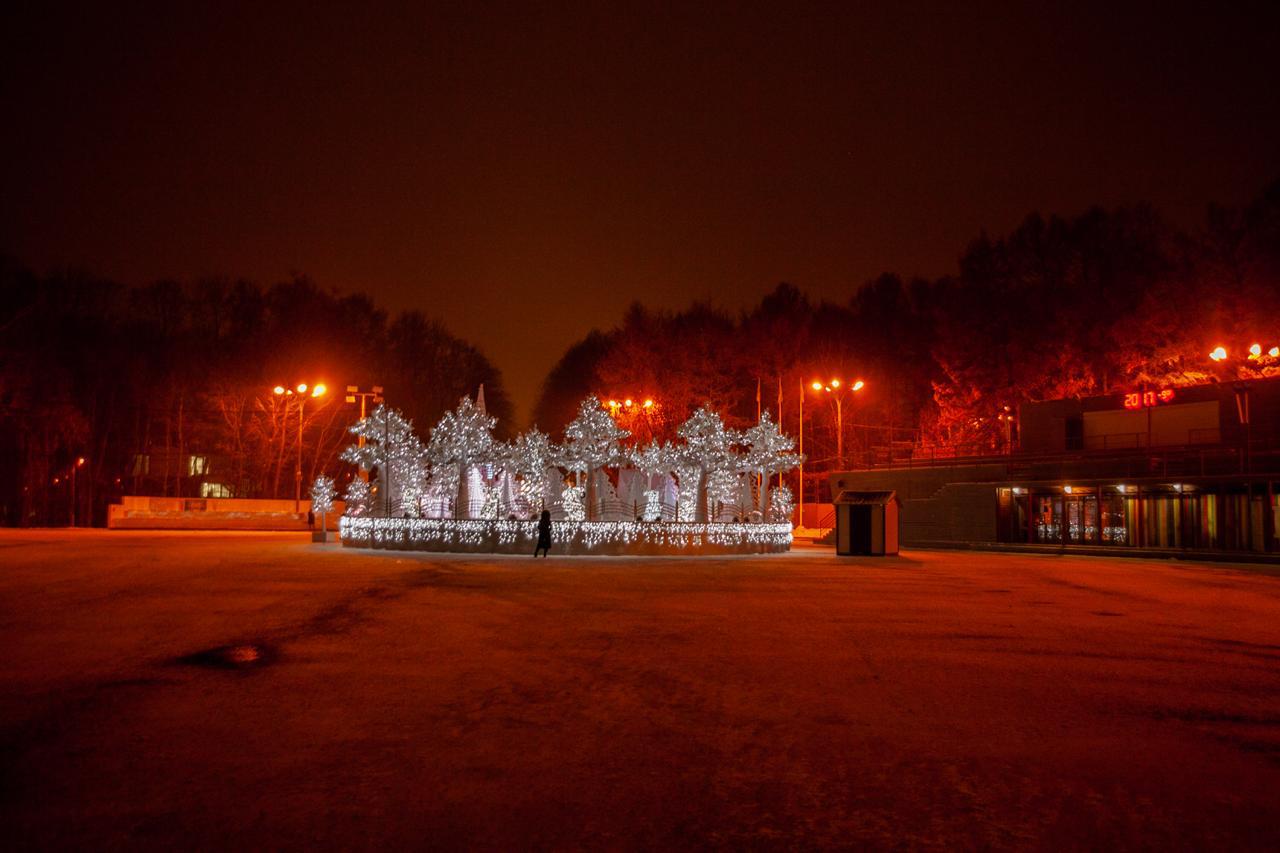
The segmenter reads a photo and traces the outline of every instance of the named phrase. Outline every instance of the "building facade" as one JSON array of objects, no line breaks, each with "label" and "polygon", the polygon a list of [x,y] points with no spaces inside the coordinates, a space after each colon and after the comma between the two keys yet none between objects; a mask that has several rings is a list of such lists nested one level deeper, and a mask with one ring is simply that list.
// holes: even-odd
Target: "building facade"
[{"label": "building facade", "polygon": [[1280,378],[1177,388],[1154,389],[1073,400],[1056,400],[1023,405],[1018,414],[1018,445],[1006,454],[964,457],[917,453],[889,465],[833,473],[830,478],[832,493],[845,489],[894,489],[903,502],[901,535],[903,547],[1004,545],[1059,550],[1088,547],[1135,551],[1279,554],[1280,495]]}]

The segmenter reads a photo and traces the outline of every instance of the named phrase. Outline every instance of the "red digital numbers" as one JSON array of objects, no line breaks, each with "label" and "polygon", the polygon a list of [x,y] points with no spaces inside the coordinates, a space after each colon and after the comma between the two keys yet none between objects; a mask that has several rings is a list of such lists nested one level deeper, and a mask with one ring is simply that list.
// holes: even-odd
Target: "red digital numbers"
[{"label": "red digital numbers", "polygon": [[1134,392],[1126,394],[1123,399],[1124,408],[1132,410],[1153,407],[1158,405],[1172,402],[1176,396],[1174,390],[1168,388],[1157,391]]}]

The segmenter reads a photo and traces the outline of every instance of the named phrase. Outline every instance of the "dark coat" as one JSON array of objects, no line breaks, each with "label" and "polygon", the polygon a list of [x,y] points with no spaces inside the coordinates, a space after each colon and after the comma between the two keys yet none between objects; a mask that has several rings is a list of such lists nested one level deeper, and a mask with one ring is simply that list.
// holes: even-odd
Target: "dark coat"
[{"label": "dark coat", "polygon": [[549,518],[543,518],[539,520],[538,533],[538,539],[537,548],[542,549],[550,548],[551,544],[551,522]]}]

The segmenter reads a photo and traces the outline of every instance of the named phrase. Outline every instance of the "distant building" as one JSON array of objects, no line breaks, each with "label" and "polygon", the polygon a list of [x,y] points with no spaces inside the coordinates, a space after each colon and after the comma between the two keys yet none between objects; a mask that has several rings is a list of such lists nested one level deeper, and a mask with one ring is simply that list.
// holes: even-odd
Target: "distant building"
[{"label": "distant building", "polygon": [[1103,548],[1168,551],[1280,553],[1277,531],[1280,518],[1280,378],[1162,389],[1024,404],[1018,412],[1017,446],[1005,455],[958,456],[936,448],[897,456],[891,463],[830,474],[830,491],[893,489],[903,501],[901,539],[903,547],[986,545],[1024,546],[1039,549]]}]

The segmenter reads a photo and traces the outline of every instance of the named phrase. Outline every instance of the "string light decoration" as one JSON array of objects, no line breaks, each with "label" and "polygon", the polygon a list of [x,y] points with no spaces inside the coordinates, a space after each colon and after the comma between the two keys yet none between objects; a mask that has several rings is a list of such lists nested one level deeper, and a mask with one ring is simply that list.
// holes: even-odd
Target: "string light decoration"
[{"label": "string light decoration", "polygon": [[570,486],[563,491],[561,499],[565,519],[569,521],[586,521],[586,509],[584,505],[584,486]]},{"label": "string light decoration", "polygon": [[[468,397],[441,418],[424,447],[403,415],[382,405],[350,430],[366,442],[345,450],[342,459],[379,472],[377,497],[366,482],[354,479],[348,487],[348,508],[342,527],[348,544],[367,547],[522,552],[536,542],[536,517],[544,506],[556,514],[554,540],[562,553],[754,553],[790,548],[790,490],[757,495],[747,475],[759,476],[764,486],[770,476],[799,463],[789,438],[780,434],[766,412],[755,426],[741,433],[728,428],[711,408],[698,409],[678,431],[682,442],[627,448],[621,444],[630,434],[617,426],[596,398],[589,396],[565,431],[565,444],[558,446],[546,435],[533,429],[506,443],[493,439],[494,419]],[[629,466],[636,474],[618,474],[618,489],[626,482],[625,494],[617,495],[607,468]],[[672,474],[677,475],[675,521],[669,504]],[[573,474],[573,484],[564,488],[565,472]]]},{"label": "string light decoration", "polygon": [[743,469],[760,477],[757,493],[757,510],[763,518],[767,510],[771,513],[773,509],[765,504],[769,494],[768,484],[775,474],[793,469],[804,461],[802,456],[792,452],[795,445],[794,439],[782,433],[774,423],[768,410],[762,410],[758,424],[744,431],[741,439],[747,450],[742,459]]},{"label": "string light decoration", "polygon": [[589,396],[580,403],[578,414],[564,429],[565,442],[560,455],[560,464],[575,474],[576,484],[581,486],[584,476],[586,483],[585,510],[593,514],[597,503],[594,474],[599,468],[617,464],[623,457],[619,443],[631,434],[620,428],[595,396]]},{"label": "string light decoration", "polygon": [[495,448],[492,432],[497,420],[480,408],[468,397],[464,396],[454,411],[446,413],[432,430],[426,454],[433,468],[455,467],[458,473],[457,488],[454,503],[456,514],[464,518],[470,516],[469,469],[474,465],[492,462]]},{"label": "string light decoration", "polygon": [[548,435],[534,428],[517,436],[510,446],[509,456],[511,472],[520,478],[520,492],[532,514],[540,512],[553,482],[559,480],[559,472],[557,468],[558,451]]},{"label": "string light decoration", "polygon": [[346,514],[353,517],[363,516],[368,510],[371,496],[369,483],[358,477],[350,481],[343,496],[346,504]]},{"label": "string light decoration", "polygon": [[776,524],[786,523],[789,527],[795,505],[794,498],[788,486],[783,485],[770,489],[769,510],[770,521]]},{"label": "string light decoration", "polygon": [[419,490],[426,479],[426,459],[425,449],[413,430],[412,423],[399,412],[382,404],[350,428],[351,433],[364,439],[364,445],[351,445],[342,452],[341,459],[366,470],[378,469],[377,484],[379,500],[368,505],[368,512],[385,514],[404,510],[404,489]]},{"label": "string light decoration", "polygon": [[727,429],[719,415],[707,405],[697,411],[677,429],[677,433],[686,443],[676,451],[680,461],[679,469],[686,472],[696,471],[696,487],[686,490],[685,475],[681,476],[681,504],[688,503],[687,493],[693,497],[694,505],[692,521],[702,523],[708,521],[708,476],[714,472],[736,470],[738,466],[736,457],[732,450],[733,445],[740,443],[740,438],[733,430]]},{"label": "string light decoration", "polygon": [[337,494],[334,482],[331,478],[322,475],[317,477],[310,490],[311,506],[311,511],[317,514],[324,514],[334,511],[334,500]]},{"label": "string light decoration", "polygon": [[651,489],[644,492],[646,502],[642,517],[644,522],[657,522],[661,520],[662,507],[661,506],[661,492]]},{"label": "string light decoration", "polygon": [[[674,523],[565,521],[552,523],[553,550],[559,554],[733,554],[774,553],[788,550],[792,540],[790,523]],[[344,545],[381,549],[525,554],[531,552],[538,539],[538,523],[533,521],[462,519],[406,519],[344,516],[339,526]]]}]

